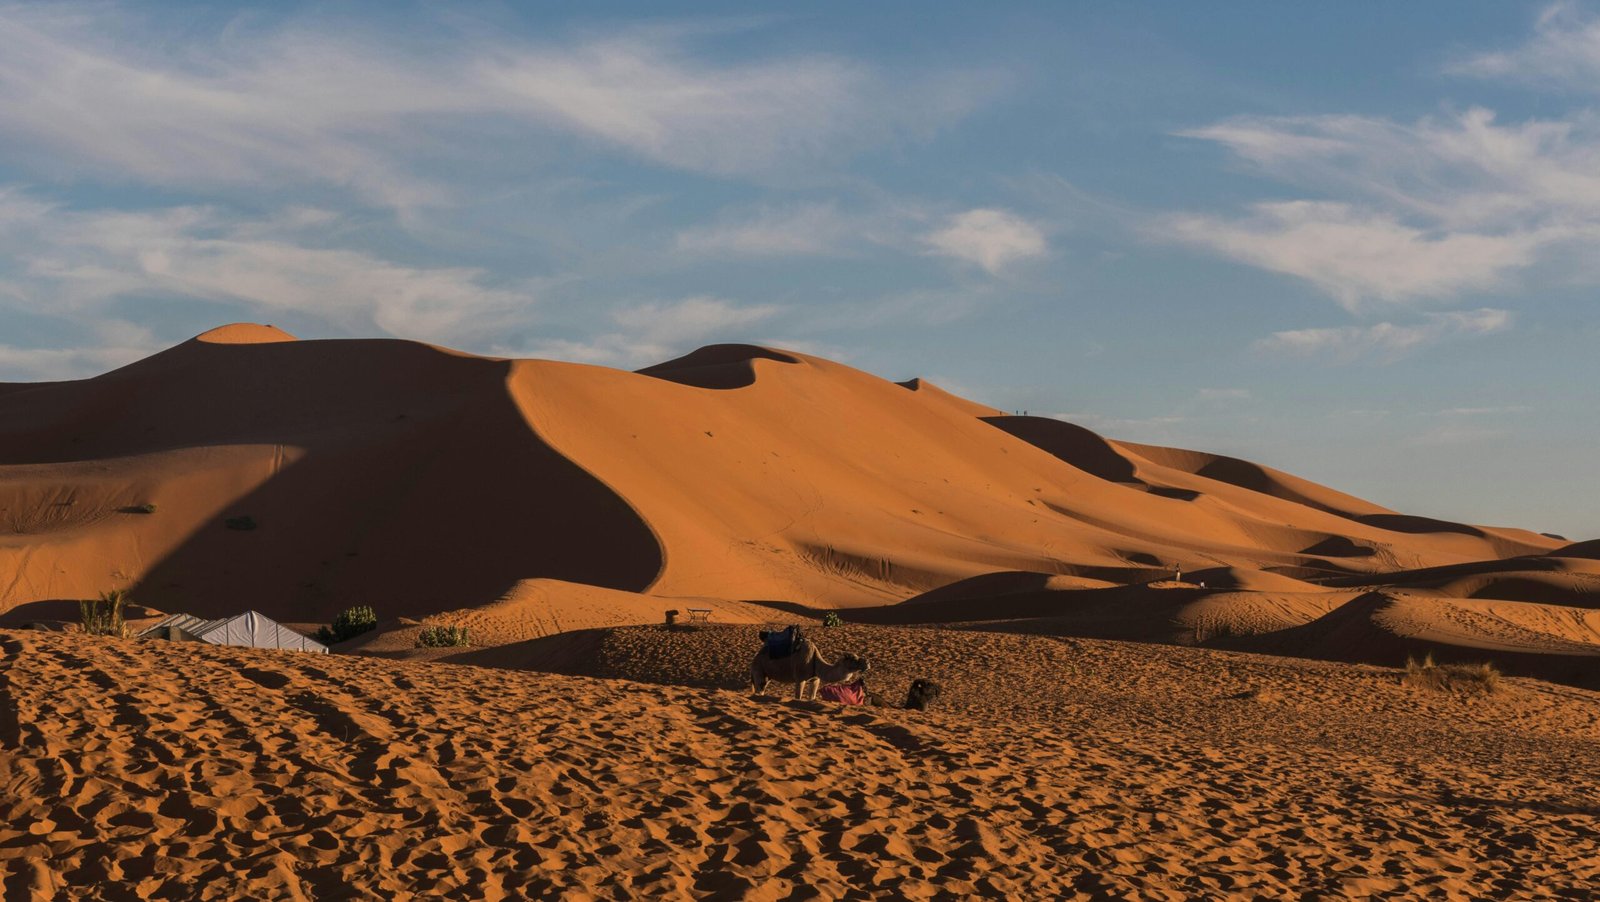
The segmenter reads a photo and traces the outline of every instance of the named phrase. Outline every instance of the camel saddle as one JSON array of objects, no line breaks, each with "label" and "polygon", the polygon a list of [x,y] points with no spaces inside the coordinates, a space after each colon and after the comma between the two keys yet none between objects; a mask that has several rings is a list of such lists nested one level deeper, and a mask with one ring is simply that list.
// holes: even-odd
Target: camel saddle
[{"label": "camel saddle", "polygon": [[797,651],[805,641],[798,626],[792,625],[782,630],[775,630],[764,633],[765,650],[769,659],[776,660],[786,658]]}]

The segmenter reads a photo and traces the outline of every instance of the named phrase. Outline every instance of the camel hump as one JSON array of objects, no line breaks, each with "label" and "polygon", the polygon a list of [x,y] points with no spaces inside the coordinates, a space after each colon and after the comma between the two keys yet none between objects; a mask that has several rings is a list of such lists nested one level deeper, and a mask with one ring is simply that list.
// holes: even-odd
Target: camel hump
[{"label": "camel hump", "polygon": [[761,636],[767,656],[774,660],[786,658],[802,650],[807,643],[798,626],[790,625],[786,629],[762,631]]}]

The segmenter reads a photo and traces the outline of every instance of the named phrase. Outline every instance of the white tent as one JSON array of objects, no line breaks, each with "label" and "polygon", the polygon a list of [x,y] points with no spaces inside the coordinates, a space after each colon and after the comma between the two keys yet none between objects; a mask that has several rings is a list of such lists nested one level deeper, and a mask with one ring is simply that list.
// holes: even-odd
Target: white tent
[{"label": "white tent", "polygon": [[172,615],[140,633],[139,638],[162,638],[176,640],[199,641],[220,645],[297,650],[318,653],[328,653],[328,647],[283,626],[256,611],[248,611],[231,617],[209,621],[191,615],[179,614]]}]

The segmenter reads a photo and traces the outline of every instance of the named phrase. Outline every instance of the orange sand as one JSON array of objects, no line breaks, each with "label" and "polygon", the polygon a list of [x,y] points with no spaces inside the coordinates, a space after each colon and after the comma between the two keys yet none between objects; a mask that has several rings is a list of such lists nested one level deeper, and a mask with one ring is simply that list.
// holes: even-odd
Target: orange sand
[{"label": "orange sand", "polygon": [[[929,713],[753,699],[723,689],[39,633],[0,633],[0,864],[7,899],[436,897],[505,898],[939,898],[1585,898],[1599,880],[1600,696],[1535,681],[1512,680],[1494,697],[1462,697],[1405,688],[1392,670],[1189,649],[948,631],[852,627],[818,641],[868,648],[884,662],[883,689],[913,672],[947,685],[947,705]],[[609,674],[715,685],[751,645],[747,628],[685,632],[633,627],[607,639]]]}]

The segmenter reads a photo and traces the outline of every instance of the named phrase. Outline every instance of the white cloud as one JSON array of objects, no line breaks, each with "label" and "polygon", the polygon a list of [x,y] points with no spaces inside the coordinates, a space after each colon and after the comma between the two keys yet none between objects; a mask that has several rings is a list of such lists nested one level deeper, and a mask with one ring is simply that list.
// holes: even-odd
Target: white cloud
[{"label": "white cloud", "polygon": [[585,341],[557,339],[540,341],[506,356],[532,356],[624,367],[641,367],[678,356],[703,344],[739,341],[743,330],[767,321],[783,310],[779,305],[741,305],[721,298],[698,296],[671,302],[653,302],[622,307],[612,312],[611,319],[620,328]]},{"label": "white cloud", "polygon": [[1587,92],[1600,91],[1600,19],[1575,2],[1558,2],[1545,8],[1537,19],[1533,36],[1525,43],[1515,49],[1481,53],[1464,57],[1446,68],[1454,74],[1513,80],[1539,85],[1552,85]]},{"label": "white cloud", "polygon": [[800,56],[717,67],[696,61],[671,42],[653,38],[623,36],[561,51],[521,50],[499,54],[480,69],[481,86],[516,103],[532,115],[656,161],[686,169],[721,174],[761,172],[786,163],[832,157],[965,112],[984,92],[980,83],[947,82],[931,96],[889,85],[863,65],[827,55]]},{"label": "white cloud", "polygon": [[668,344],[699,339],[729,330],[740,329],[768,319],[781,310],[779,306],[770,304],[742,306],[720,298],[702,296],[686,298],[672,303],[654,302],[621,308],[612,314],[613,321],[644,340]]},{"label": "white cloud", "polygon": [[1406,325],[1383,322],[1367,326],[1353,326],[1282,331],[1257,341],[1254,346],[1260,352],[1304,357],[1321,356],[1344,362],[1367,358],[1393,360],[1419,349],[1451,339],[1491,334],[1511,328],[1512,316],[1508,311],[1488,308],[1471,311],[1458,311],[1424,314],[1419,322]]},{"label": "white cloud", "polygon": [[297,209],[261,220],[235,220],[206,207],[180,207],[138,212],[56,210],[14,192],[0,195],[0,231],[19,270],[3,286],[16,305],[74,315],[103,308],[118,299],[140,296],[176,297],[315,315],[349,328],[374,328],[393,335],[430,340],[481,339],[531,303],[529,293],[486,285],[482,272],[463,267],[431,268],[402,265],[358,251],[323,246],[307,231],[328,223],[323,212]]},{"label": "white cloud", "polygon": [[1503,230],[1528,227],[1568,216],[1591,220],[1600,215],[1600,118],[1586,112],[1559,118],[1504,124],[1488,109],[1473,107],[1452,116],[1426,117],[1410,124],[1374,117],[1342,115],[1282,117],[1239,117],[1181,134],[1222,144],[1241,158],[1286,181],[1319,189],[1351,193],[1397,216],[1411,216],[1439,228]]},{"label": "white cloud", "polygon": [[949,216],[944,227],[926,235],[924,240],[936,253],[976,264],[992,274],[999,274],[1013,263],[1044,255],[1048,249],[1044,234],[1032,223],[1004,210],[980,208]]},{"label": "white cloud", "polygon": [[190,28],[175,33],[116,9],[28,6],[0,10],[0,131],[7,136],[0,157],[64,179],[88,172],[164,185],[295,183],[345,186],[378,203],[401,207],[442,201],[449,192],[427,175],[423,157],[467,157],[483,165],[531,166],[555,151],[529,137],[570,134],[662,165],[721,175],[777,174],[903,136],[916,136],[965,114],[991,90],[985,78],[956,76],[896,82],[856,62],[824,55],[787,56],[724,64],[706,62],[688,53],[689,32],[660,29],[605,35],[564,45],[528,43],[440,26],[424,47],[352,25],[325,21],[264,30],[243,19],[215,37]]},{"label": "white cloud", "polygon": [[1240,117],[1183,134],[1224,145],[1241,159],[1286,182],[1345,199],[1256,203],[1248,216],[1174,215],[1157,220],[1154,231],[1162,237],[1202,247],[1242,262],[1309,280],[1352,311],[1372,301],[1394,304],[1453,299],[1467,293],[1504,287],[1513,274],[1566,259],[1581,264],[1600,244],[1600,117],[1588,112],[1557,119],[1501,123],[1489,109],[1472,108],[1455,115],[1425,118],[1411,124],[1360,116]]},{"label": "white cloud", "polygon": [[1205,216],[1171,216],[1158,226],[1170,238],[1210,249],[1247,264],[1304,278],[1323,289],[1348,309],[1358,310],[1367,299],[1398,302],[1421,298],[1451,298],[1464,291],[1481,290],[1499,285],[1506,273],[1529,265],[1546,234],[1541,232],[1486,235],[1467,233],[1435,233],[1401,223],[1391,215],[1358,211],[1343,203],[1296,201],[1255,205],[1253,217],[1231,220]]}]

